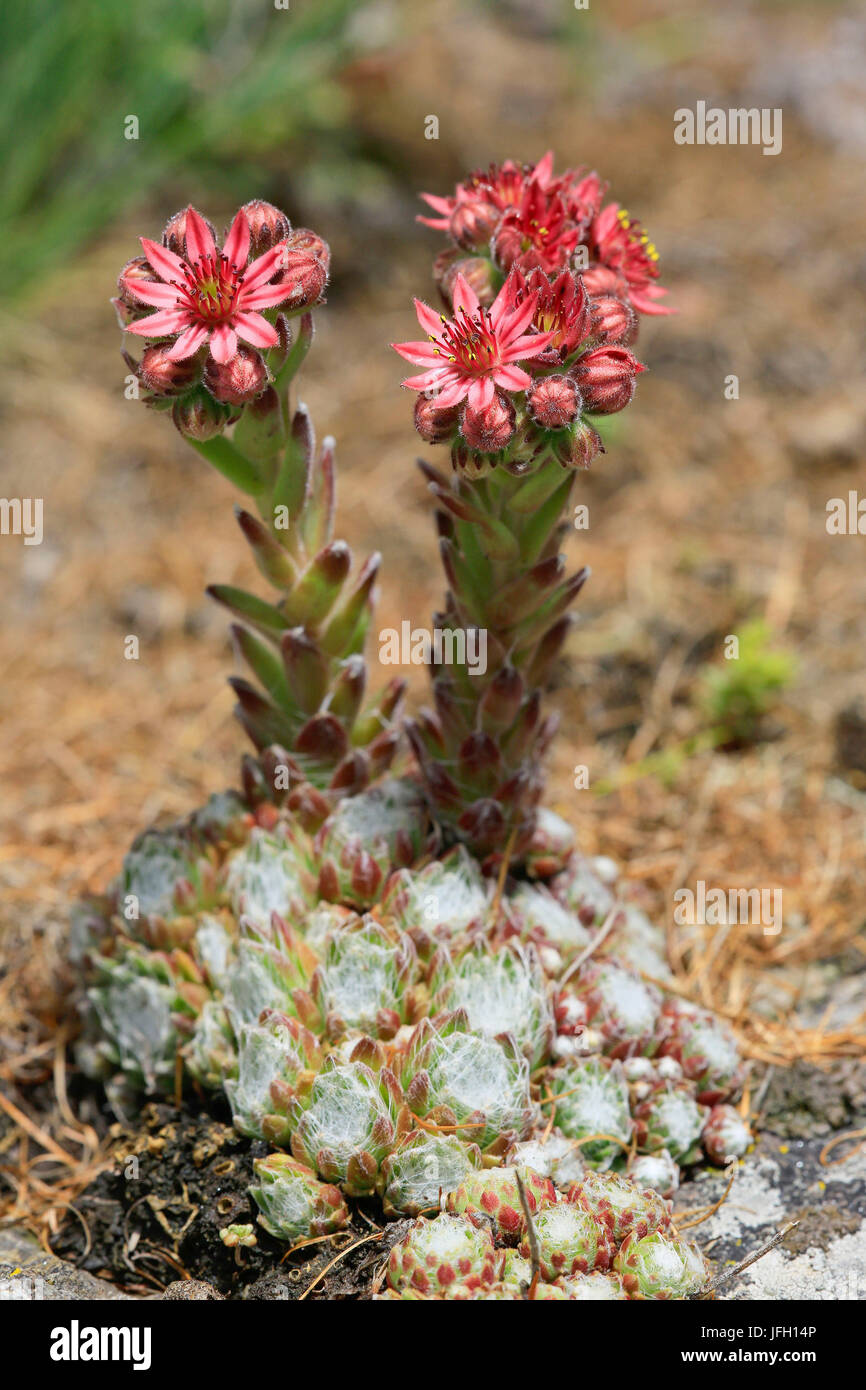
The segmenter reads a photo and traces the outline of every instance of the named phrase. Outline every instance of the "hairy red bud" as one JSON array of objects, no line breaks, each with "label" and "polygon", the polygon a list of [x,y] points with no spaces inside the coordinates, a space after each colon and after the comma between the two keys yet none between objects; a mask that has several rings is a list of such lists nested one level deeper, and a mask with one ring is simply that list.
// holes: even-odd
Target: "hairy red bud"
[{"label": "hairy red bud", "polygon": [[462,420],[462,434],[467,445],[476,452],[491,453],[499,452],[506,446],[514,433],[516,413],[513,403],[497,392],[488,406],[478,412],[467,405]]},{"label": "hairy red bud", "polygon": [[592,297],[590,301],[592,316],[592,335],[606,344],[630,345],[637,335],[637,324],[636,315],[629,305],[613,295],[604,294]]},{"label": "hairy red bud", "polygon": [[227,404],[240,405],[252,400],[263,392],[268,383],[267,370],[260,354],[252,348],[239,345],[235,356],[228,363],[217,363],[213,357],[209,357],[205,366],[204,379],[206,387],[216,399]]},{"label": "hairy red bud", "polygon": [[139,316],[147,308],[135,296],[134,291],[129,285],[124,283],[125,280],[146,284],[155,282],[157,278],[154,274],[145,257],[140,256],[132,259],[125,265],[118,280],[118,297],[121,303],[134,311],[131,317]]},{"label": "hairy red bud", "polygon": [[592,296],[606,294],[612,295],[622,298],[626,297],[628,288],[626,280],[617,272],[600,263],[596,262],[590,265],[581,275],[582,282],[588,294]]},{"label": "hairy red bud", "polygon": [[416,400],[414,412],[414,421],[416,430],[427,443],[433,444],[445,441],[452,435],[457,426],[459,417],[459,407],[437,409],[435,400],[420,394]]},{"label": "hairy red bud", "polygon": [[554,375],[536,380],[528,395],[528,407],[533,420],[544,429],[561,429],[573,423],[581,412],[581,396],[574,382],[565,376]]},{"label": "hairy red bud", "polygon": [[195,356],[178,361],[171,360],[169,356],[170,345],[155,345],[146,348],[138,367],[138,376],[142,383],[155,394],[163,396],[180,394],[186,391],[198,381],[200,373],[200,364]]},{"label": "hairy red bud", "polygon": [[591,412],[605,414],[616,413],[630,403],[634,393],[636,375],[646,369],[626,348],[613,346],[597,348],[585,354],[574,366],[572,373],[580,388],[585,408]]},{"label": "hairy red bud", "polygon": [[205,441],[221,433],[227,421],[225,412],[207,391],[198,389],[189,395],[176,400],[172,409],[172,420],[182,435],[197,441]]},{"label": "hairy red bud", "polygon": [[482,199],[471,199],[458,203],[452,215],[449,228],[451,236],[457,244],[466,249],[471,250],[487,245],[501,218],[501,211]]},{"label": "hairy red bud", "polygon": [[[185,208],[170,218],[167,223],[163,235],[163,244],[176,255],[186,258],[186,229],[188,209]],[[207,218],[202,218],[211,234],[215,238],[215,229]]]},{"label": "hairy red bud", "polygon": [[497,287],[494,281],[494,272],[491,261],[481,256],[471,257],[462,256],[456,248],[449,248],[437,257],[434,263],[434,277],[441,294],[450,308],[452,302],[454,282],[458,273],[464,277],[472,290],[476,293],[482,306],[488,307],[496,297]]},{"label": "hairy red bud", "polygon": [[246,217],[250,230],[250,252],[253,259],[258,257],[288,237],[291,230],[289,220],[282,211],[270,203],[260,199],[254,199],[244,205],[241,210]]}]

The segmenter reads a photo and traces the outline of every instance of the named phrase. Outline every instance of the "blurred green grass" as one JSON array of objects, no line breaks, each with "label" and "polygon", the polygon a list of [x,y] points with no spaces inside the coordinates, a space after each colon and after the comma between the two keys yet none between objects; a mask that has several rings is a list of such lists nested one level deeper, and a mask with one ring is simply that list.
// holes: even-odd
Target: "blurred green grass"
[{"label": "blurred green grass", "polygon": [[[209,200],[241,201],[273,184],[277,168],[281,184],[315,164],[318,178],[338,187],[356,179],[358,152],[349,99],[338,79],[341,69],[366,42],[362,6],[355,0],[290,0],[290,9],[277,10],[271,0],[152,0],[140,5],[124,0],[28,0],[26,5],[7,4],[0,9],[0,128],[5,161],[0,180],[0,283],[8,300],[23,296],[44,273],[62,268],[101,228],[156,196],[181,202],[207,189]],[[139,120],[139,139],[125,139],[125,119],[132,114]]]}]

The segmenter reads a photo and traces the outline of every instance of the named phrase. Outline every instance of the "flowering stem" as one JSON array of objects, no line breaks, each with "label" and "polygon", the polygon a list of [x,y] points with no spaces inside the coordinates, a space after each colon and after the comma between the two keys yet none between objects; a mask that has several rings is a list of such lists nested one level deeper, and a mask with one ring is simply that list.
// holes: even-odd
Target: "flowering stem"
[{"label": "flowering stem", "polygon": [[262,478],[256,464],[239,450],[232,441],[221,435],[207,441],[187,440],[202,457],[242,491],[256,497],[260,494],[262,486]]}]

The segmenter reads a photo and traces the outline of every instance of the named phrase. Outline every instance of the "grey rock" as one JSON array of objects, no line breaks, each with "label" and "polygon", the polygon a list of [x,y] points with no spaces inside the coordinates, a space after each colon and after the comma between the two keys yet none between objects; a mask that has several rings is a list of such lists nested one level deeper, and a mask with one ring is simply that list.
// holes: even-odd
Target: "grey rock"
[{"label": "grey rock", "polygon": [[0,1301],[13,1300],[80,1301],[97,1300],[136,1301],[113,1285],[45,1252],[36,1239],[26,1230],[13,1227],[0,1232]]}]

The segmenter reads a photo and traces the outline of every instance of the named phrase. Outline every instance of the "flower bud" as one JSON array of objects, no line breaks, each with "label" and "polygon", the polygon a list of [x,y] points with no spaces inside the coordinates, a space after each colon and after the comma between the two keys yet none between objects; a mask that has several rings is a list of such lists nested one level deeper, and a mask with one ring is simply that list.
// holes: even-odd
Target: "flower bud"
[{"label": "flower bud", "polygon": [[414,422],[416,430],[427,443],[433,444],[445,441],[452,435],[457,426],[459,415],[459,407],[437,409],[435,400],[420,393],[416,400],[414,411]]},{"label": "flower bud", "polygon": [[506,216],[502,220],[491,241],[491,247],[496,264],[504,271],[508,271],[524,252],[524,235],[519,224],[514,218]]},{"label": "flower bud", "polygon": [[516,413],[513,403],[497,392],[488,406],[478,412],[467,406],[464,412],[461,429],[465,441],[469,448],[477,452],[494,453],[501,451],[509,442],[514,432]]},{"label": "flower bud", "polygon": [[315,256],[323,265],[326,271],[329,271],[331,254],[329,244],[319,235],[307,228],[297,228],[286,237],[287,250],[290,257],[294,253]]},{"label": "flower bud", "polygon": [[570,378],[560,375],[552,375],[536,381],[528,393],[527,400],[529,411],[535,423],[545,429],[559,430],[573,423],[578,417],[581,407],[581,397],[576,385]]},{"label": "flower bud", "polygon": [[481,304],[488,308],[493,302],[497,293],[497,287],[494,281],[494,269],[492,263],[483,256],[465,257],[455,248],[449,248],[436,257],[433,269],[434,277],[440,291],[449,309],[452,305],[454,284],[457,274],[462,275],[477,295]]},{"label": "flower bud", "polygon": [[565,197],[569,215],[584,225],[599,213],[602,201],[609,185],[593,171],[589,173],[567,190]]},{"label": "flower bud", "polygon": [[[188,209],[185,208],[170,218],[167,223],[163,233],[163,244],[176,255],[186,258],[186,226]],[[207,218],[202,218],[211,234],[216,241],[215,229]]]},{"label": "flower bud", "polygon": [[226,363],[217,363],[213,357],[209,357],[205,367],[204,380],[208,390],[219,401],[232,405],[241,405],[256,398],[263,392],[268,382],[267,370],[260,354],[256,350],[240,344],[233,359]]},{"label": "flower bud", "polygon": [[458,203],[452,215],[449,230],[454,241],[463,248],[470,250],[482,247],[488,243],[500,220],[502,214],[499,210],[483,199],[469,199]]},{"label": "flower bud", "polygon": [[320,237],[306,229],[299,229],[285,240],[286,254],[286,263],[284,268],[274,275],[271,283],[287,286],[289,293],[282,306],[284,310],[290,311],[313,306],[319,301],[327,283],[330,260],[330,248]]},{"label": "flower bud", "polygon": [[626,345],[632,343],[636,337],[637,323],[635,314],[629,305],[612,295],[605,294],[591,297],[590,302],[592,317],[592,333],[594,337],[607,344],[619,344]]},{"label": "flower bud", "polygon": [[172,410],[172,420],[177,428],[185,437],[198,441],[205,441],[221,433],[227,421],[226,414],[216,400],[204,389],[199,388],[192,393],[175,401]]},{"label": "flower bud", "polygon": [[291,229],[288,219],[281,210],[264,200],[254,199],[244,205],[241,210],[247,219],[250,231],[250,258],[255,259],[275,246],[289,235]]},{"label": "flower bud", "polygon": [[597,431],[586,421],[581,421],[576,428],[563,437],[568,441],[568,447],[558,455],[558,461],[565,467],[587,469],[597,455],[605,452],[601,438]]},{"label": "flower bud", "polygon": [[140,380],[149,390],[160,396],[177,395],[187,391],[198,381],[200,373],[200,365],[195,355],[180,361],[171,360],[168,354],[172,344],[151,346],[146,348],[140,361],[137,373]]},{"label": "flower bud", "polygon": [[616,413],[629,403],[634,393],[636,375],[646,369],[625,347],[607,346],[594,349],[579,359],[571,371],[580,388],[585,408],[591,412],[605,414]]},{"label": "flower bud", "polygon": [[585,289],[590,296],[608,294],[623,298],[627,297],[627,283],[624,278],[615,271],[600,263],[596,262],[592,264],[582,273],[581,278]]},{"label": "flower bud", "polygon": [[154,283],[157,279],[145,257],[141,256],[132,259],[125,265],[118,280],[118,297],[121,303],[134,311],[131,317],[138,317],[148,308],[135,297],[134,290],[123,281],[141,282],[145,284]]}]

